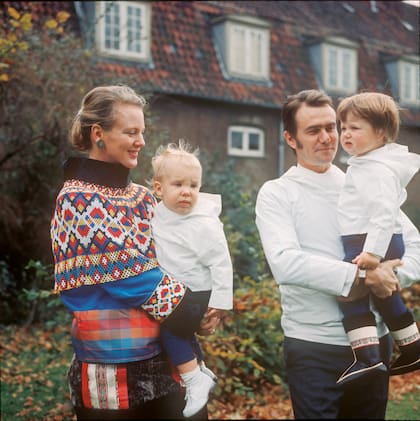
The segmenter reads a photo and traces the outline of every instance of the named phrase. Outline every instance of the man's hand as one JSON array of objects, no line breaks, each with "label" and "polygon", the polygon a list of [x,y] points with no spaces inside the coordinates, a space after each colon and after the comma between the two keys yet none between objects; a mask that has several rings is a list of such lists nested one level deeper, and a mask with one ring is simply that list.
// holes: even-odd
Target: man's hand
[{"label": "man's hand", "polygon": [[399,291],[400,287],[399,282],[394,272],[394,268],[402,265],[401,259],[395,259],[380,263],[378,267],[374,270],[370,270],[366,271],[366,277],[365,284],[370,290],[374,294],[380,298],[385,298],[392,295],[393,291]]}]

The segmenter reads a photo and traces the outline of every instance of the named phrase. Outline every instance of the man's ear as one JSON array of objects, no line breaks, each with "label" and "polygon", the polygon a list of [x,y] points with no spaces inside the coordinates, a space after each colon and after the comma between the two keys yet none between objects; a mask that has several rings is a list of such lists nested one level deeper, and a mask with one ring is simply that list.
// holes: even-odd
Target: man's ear
[{"label": "man's ear", "polygon": [[293,149],[297,149],[296,141],[292,135],[286,130],[283,133],[284,138],[289,146]]}]

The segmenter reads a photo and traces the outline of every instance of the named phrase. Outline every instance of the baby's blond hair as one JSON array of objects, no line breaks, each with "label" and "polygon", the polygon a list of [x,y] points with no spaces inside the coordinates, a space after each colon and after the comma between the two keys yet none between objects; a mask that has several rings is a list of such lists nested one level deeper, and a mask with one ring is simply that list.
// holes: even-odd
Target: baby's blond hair
[{"label": "baby's blond hair", "polygon": [[199,148],[194,148],[187,142],[183,139],[179,139],[178,144],[173,142],[166,145],[161,145],[157,150],[152,160],[153,176],[153,180],[160,180],[165,172],[165,163],[168,158],[175,157],[182,159],[186,158],[194,161],[201,167],[200,162],[198,158],[199,154]]}]

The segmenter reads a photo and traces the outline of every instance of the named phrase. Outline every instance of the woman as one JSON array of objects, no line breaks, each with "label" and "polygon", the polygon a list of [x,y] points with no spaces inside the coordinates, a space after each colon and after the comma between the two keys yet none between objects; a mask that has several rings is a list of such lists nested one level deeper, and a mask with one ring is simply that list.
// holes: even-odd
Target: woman
[{"label": "woman", "polygon": [[[137,166],[139,151],[144,147],[144,99],[127,86],[107,86],[94,88],[84,98],[71,128],[71,142],[79,150],[88,152],[87,158],[71,158],[64,164],[65,183],[58,195],[51,225],[52,246],[55,263],[55,289],[61,296],[63,303],[73,313],[72,338],[75,355],[69,371],[69,380],[72,400],[78,419],[171,419],[182,418],[184,393],[161,348],[159,337],[159,327],[170,314],[173,323],[189,301],[189,290],[159,268],[151,235],[150,222],[156,202],[149,190],[130,181],[129,170]],[[211,320],[201,333],[213,330],[217,321]],[[199,419],[208,418],[205,408],[196,415]]]}]

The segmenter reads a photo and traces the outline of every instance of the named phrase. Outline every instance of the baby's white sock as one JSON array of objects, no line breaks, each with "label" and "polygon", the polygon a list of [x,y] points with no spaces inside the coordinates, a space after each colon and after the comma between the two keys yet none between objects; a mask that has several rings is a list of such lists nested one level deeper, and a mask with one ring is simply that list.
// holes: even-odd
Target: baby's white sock
[{"label": "baby's white sock", "polygon": [[195,369],[189,372],[183,373],[179,375],[186,386],[187,387],[191,386],[195,383],[200,380],[200,375],[201,371],[199,367],[196,367]]}]

